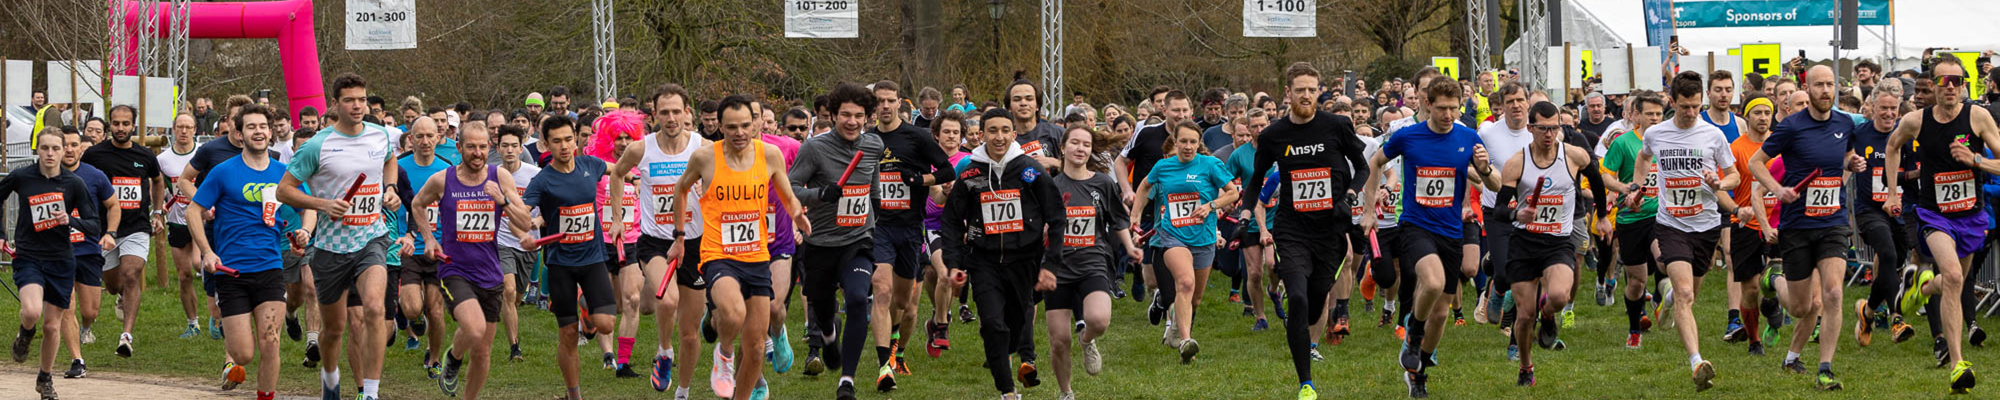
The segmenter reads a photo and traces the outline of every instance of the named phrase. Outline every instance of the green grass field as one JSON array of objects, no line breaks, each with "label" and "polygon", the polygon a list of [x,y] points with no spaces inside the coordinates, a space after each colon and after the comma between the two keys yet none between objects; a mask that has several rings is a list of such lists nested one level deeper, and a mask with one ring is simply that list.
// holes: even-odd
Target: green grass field
[{"label": "green grass field", "polygon": [[[1714,390],[1697,395],[1688,380],[1687,357],[1672,330],[1657,326],[1641,350],[1624,349],[1623,306],[1578,305],[1576,326],[1563,332],[1568,351],[1536,351],[1539,387],[1514,387],[1516,364],[1504,359],[1505,340],[1494,326],[1471,325],[1448,328],[1432,376],[1430,392],[1438,398],[1693,398],[1697,397],[1774,398],[1817,397],[1809,376],[1788,374],[1778,369],[1786,345],[1772,342],[1765,357],[1748,356],[1743,345],[1720,341],[1724,312],[1721,274],[1711,274],[1697,309],[1705,358],[1714,362],[1719,374]],[[1146,323],[1143,304],[1117,299],[1109,335],[1100,342],[1107,364],[1101,377],[1083,375],[1079,360],[1074,384],[1080,399],[1292,398],[1297,390],[1279,319],[1265,332],[1250,332],[1252,319],[1240,315],[1240,305],[1226,303],[1228,279],[1217,273],[1199,314],[1194,332],[1204,351],[1192,365],[1179,364],[1177,354],[1159,344],[1161,328]],[[223,342],[206,338],[178,339],[183,320],[172,288],[154,284],[149,290],[141,312],[134,359],[115,357],[117,322],[107,309],[96,329],[99,340],[84,350],[92,371],[149,374],[206,386],[218,383]],[[1845,325],[1836,369],[1848,389],[1832,396],[1855,398],[1937,398],[1946,394],[1946,370],[1934,369],[1925,337],[1894,345],[1881,333],[1872,348],[1860,348]],[[1362,308],[1358,293],[1353,303],[1356,334],[1339,346],[1321,346],[1327,360],[1313,363],[1319,393],[1325,398],[1402,398],[1407,394],[1394,361],[1397,344],[1390,330],[1374,327],[1378,312]],[[900,390],[887,394],[872,391],[873,357],[864,358],[860,379],[863,399],[976,399],[997,397],[983,367],[976,324],[953,324],[953,349],[934,359],[915,349],[909,355],[914,376],[899,377]],[[553,359],[555,331],[551,315],[530,306],[520,313],[526,362],[505,362],[505,336],[496,343],[494,373],[483,394],[491,398],[548,398],[562,393],[561,377]],[[386,398],[446,398],[419,367],[423,351],[403,351],[400,342],[389,353],[382,391]],[[837,377],[802,377],[804,353],[802,313],[794,312],[790,326],[800,365],[787,374],[768,374],[774,399],[830,399]],[[618,379],[599,367],[597,350],[583,348],[583,393],[590,398],[668,398],[652,391],[646,378]],[[300,365],[303,342],[284,342],[281,392],[296,395],[317,395],[317,373]],[[1052,399],[1057,396],[1045,338],[1037,340],[1044,385],[1023,391],[1028,398]],[[1967,355],[1985,374],[2000,374],[1993,349],[1968,347]],[[695,398],[709,398],[705,355],[695,381]],[[649,316],[635,348],[650,349],[655,345]],[[637,350],[633,361],[642,374],[650,367],[649,350]],[[1848,301],[1865,296],[1866,288],[1847,288]],[[0,298],[0,309],[17,310],[14,297]],[[248,398],[254,389],[247,385],[226,396]],[[1577,297],[1587,302],[1594,292],[1586,283]],[[94,377],[79,381],[59,380],[58,387],[86,383]],[[1816,347],[1808,346],[1804,359],[1816,359]],[[351,381],[342,386],[350,395],[356,390]],[[1919,319],[1918,332],[1929,332]],[[354,372],[343,367],[344,380]]]}]

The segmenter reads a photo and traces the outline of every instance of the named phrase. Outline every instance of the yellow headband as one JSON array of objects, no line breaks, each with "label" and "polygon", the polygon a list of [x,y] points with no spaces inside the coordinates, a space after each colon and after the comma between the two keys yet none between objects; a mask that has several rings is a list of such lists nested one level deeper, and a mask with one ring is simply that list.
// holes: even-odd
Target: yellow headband
[{"label": "yellow headband", "polygon": [[1751,109],[1760,105],[1775,108],[1772,102],[1768,98],[1760,97],[1751,100],[1744,105],[1743,112],[1744,115],[1748,115]]}]

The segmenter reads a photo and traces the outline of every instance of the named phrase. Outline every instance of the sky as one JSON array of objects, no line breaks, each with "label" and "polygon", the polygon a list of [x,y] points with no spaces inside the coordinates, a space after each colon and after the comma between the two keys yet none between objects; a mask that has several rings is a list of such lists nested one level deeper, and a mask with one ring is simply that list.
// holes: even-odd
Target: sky
[{"label": "sky", "polygon": [[[1978,0],[1895,0],[1893,11],[1899,57],[1917,57],[1925,47],[1951,47],[1969,51],[2000,50],[2000,24],[1995,24],[1995,17],[2000,15],[2000,1]],[[1835,34],[1833,26],[1803,27],[1711,28],[1682,29],[1677,31],[1683,45],[1691,51],[1722,53],[1743,43],[1772,42],[1781,43],[1787,56],[1803,48],[1809,58],[1822,59],[1831,56],[1832,48],[1827,43]],[[1645,39],[1641,0],[1568,0],[1586,9],[1627,41],[1643,46]],[[1855,54],[1880,60],[1884,51],[1884,40],[1875,36],[1892,28],[1881,26],[1862,26],[1858,50],[1843,51],[1843,58],[1852,58]]]}]

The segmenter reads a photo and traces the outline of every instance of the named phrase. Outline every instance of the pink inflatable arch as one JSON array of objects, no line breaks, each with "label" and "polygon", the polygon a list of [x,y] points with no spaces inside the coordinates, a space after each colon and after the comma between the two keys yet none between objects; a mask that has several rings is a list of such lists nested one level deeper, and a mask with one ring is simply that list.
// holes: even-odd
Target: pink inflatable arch
[{"label": "pink inflatable arch", "polygon": [[[311,106],[323,113],[327,111],[314,33],[313,2],[309,0],[280,0],[282,1],[226,3],[190,2],[186,28],[190,39],[276,39],[288,98],[289,113],[295,118],[304,107]],[[169,30],[169,3],[155,3],[153,12],[149,13],[144,3],[124,0],[107,0],[109,7],[126,7],[126,18],[122,21],[111,21],[111,28],[125,30],[126,43],[112,44],[125,55],[125,65],[112,66],[111,70],[126,74],[136,74],[138,38],[140,34],[167,37]],[[154,17],[156,29],[151,32],[141,32],[142,18]]]}]

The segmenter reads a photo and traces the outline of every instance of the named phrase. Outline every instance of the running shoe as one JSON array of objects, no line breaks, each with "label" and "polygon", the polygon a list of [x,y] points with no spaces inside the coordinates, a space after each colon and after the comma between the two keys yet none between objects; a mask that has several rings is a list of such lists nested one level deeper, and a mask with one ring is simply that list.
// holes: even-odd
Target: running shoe
[{"label": "running shoe", "polygon": [[286,331],[287,335],[293,342],[301,341],[303,332],[298,318],[294,315],[287,315],[286,320]]},{"label": "running shoe", "polygon": [[1751,341],[1748,346],[1748,354],[1756,356],[1761,356],[1765,355],[1764,346],[1761,341]]},{"label": "running shoe", "polygon": [[1411,398],[1420,399],[1428,397],[1428,393],[1426,383],[1428,377],[1427,373],[1419,371],[1410,371],[1405,373],[1404,379]]},{"label": "running shoe", "polygon": [[[440,389],[447,395],[456,397],[459,389],[459,376],[462,364],[447,361],[442,372],[439,376],[438,382]],[[449,347],[445,353],[447,358],[450,358],[450,351]]]},{"label": "running shoe", "polygon": [[133,353],[133,337],[131,333],[121,333],[118,345],[114,352],[121,358],[131,358]]},{"label": "running shoe", "polygon": [[1507,347],[1505,353],[1506,359],[1509,361],[1519,361],[1519,349],[1517,344],[1510,342]]},{"label": "running shoe", "polygon": [[1270,292],[1269,296],[1271,299],[1270,305],[1273,312],[1277,318],[1283,320],[1288,319],[1283,296],[1282,289],[1276,291]]},{"label": "running shoe", "polygon": [[876,382],[876,390],[886,393],[897,389],[895,378],[896,374],[893,367],[889,364],[884,364],[879,368],[878,375]]},{"label": "running shoe", "polygon": [[769,390],[768,383],[765,379],[760,377],[750,396],[750,400],[767,400],[769,396]]},{"label": "running shoe", "polygon": [[1087,374],[1094,376],[1099,375],[1103,368],[1103,358],[1097,345],[1096,339],[1082,342],[1081,349],[1084,367]]},{"label": "running shoe", "polygon": [[64,374],[64,378],[71,379],[84,378],[87,374],[87,370],[84,361],[81,359],[73,359],[68,370]]},{"label": "running shoe", "polygon": [[1637,332],[1630,332],[1624,346],[1629,349],[1639,349],[1642,345],[1642,335]]},{"label": "running shoe", "polygon": [[734,380],[735,368],[733,361],[722,353],[722,348],[718,345],[712,353],[713,359],[709,381],[717,397],[727,398],[733,395],[735,384]]},{"label": "running shoe", "polygon": [[1548,319],[1544,319],[1539,322],[1539,326],[1536,333],[1537,345],[1545,349],[1549,349],[1553,347],[1558,340],[1558,328],[1554,320]]},{"label": "running shoe", "polygon": [[[1302,384],[1299,392],[1298,399],[1301,400],[1318,400],[1318,394],[1311,384]],[[1074,399],[1072,394],[1065,394],[1066,398]]]},{"label": "running shoe", "polygon": [[1393,319],[1394,311],[1385,307],[1382,311],[1377,326],[1378,328],[1388,326]]},{"label": "running shoe", "polygon": [[616,366],[614,370],[614,376],[617,378],[635,378],[643,376],[637,373],[629,363],[621,363]]},{"label": "running shoe", "polygon": [[1949,364],[1949,355],[1947,343],[1943,337],[1936,337],[1933,341],[1933,355],[1936,362],[1933,368],[1943,368]]},{"label": "running shoe", "polygon": [[1858,299],[1854,302],[1856,315],[1855,326],[1855,339],[1859,345],[1865,347],[1872,344],[1873,334],[1873,326],[1867,317],[1867,299]]},{"label": "running shoe", "polygon": [[1936,277],[1935,273],[1929,270],[1923,270],[1918,276],[1914,283],[1909,285],[1907,289],[1901,298],[1900,306],[1902,309],[1902,315],[1918,315],[1920,311],[1929,300],[1929,296],[1922,293],[1922,287]]},{"label": "running shoe", "polygon": [[930,323],[930,340],[926,345],[927,354],[934,358],[940,357],[943,351],[949,348],[948,334],[945,330],[945,325],[941,325]]},{"label": "running shoe", "polygon": [[700,329],[705,343],[709,343],[712,344],[716,342],[718,334],[713,325],[711,319],[711,313],[705,312],[704,313],[700,323]]},{"label": "running shoe", "polygon": [[1736,343],[1747,339],[1744,330],[1745,328],[1739,319],[1731,318],[1726,326],[1725,333],[1722,338],[1726,343]]},{"label": "running shoe", "polygon": [[1245,303],[1241,294],[1238,290],[1232,289],[1229,295],[1228,301],[1232,303]]},{"label": "running shoe", "polygon": [[1318,346],[1317,342],[1309,345],[1309,352],[1308,356],[1314,361],[1323,361],[1324,359],[1323,355],[1317,350]]},{"label": "running shoe", "polygon": [[1153,297],[1154,301],[1148,306],[1147,315],[1149,322],[1153,325],[1160,325],[1165,318],[1167,309],[1164,305],[1160,303],[1158,293],[1154,293]]},{"label": "running shoe", "polygon": [[788,329],[781,328],[774,342],[773,357],[771,361],[773,371],[781,374],[787,372],[791,369],[795,356],[794,350],[788,338]]},{"label": "running shoe", "polygon": [[1651,314],[1653,320],[1660,321],[1663,325],[1672,323],[1671,317],[1662,314],[1669,311],[1674,301],[1673,295],[1674,291],[1671,281],[1663,279],[1657,287],[1659,291],[1663,293],[1661,297],[1661,301],[1656,304]]},{"label": "running shoe", "polygon": [[182,333],[180,334],[178,338],[185,339],[193,338],[199,335],[201,331],[196,322],[189,322]]},{"label": "running shoe", "polygon": [[93,331],[89,327],[85,327],[80,330],[80,340],[81,344],[93,344],[97,341]]},{"label": "running shoe", "polygon": [[1953,394],[1968,394],[1970,390],[1976,386],[1977,379],[1972,368],[1972,363],[1968,361],[1960,361],[1956,365],[1950,375],[1950,386]]},{"label": "running shoe", "polygon": [[857,400],[856,394],[856,390],[851,381],[841,381],[836,389],[836,400]]},{"label": "running shoe", "polygon": [[1532,365],[1520,367],[1517,379],[1517,386],[1533,387],[1535,383],[1534,371]]},{"label": "running shoe", "polygon": [[1406,340],[1402,342],[1402,346],[1398,360],[1401,367],[1409,372],[1414,372],[1419,371],[1423,368],[1420,354],[1416,346],[1412,346],[1411,342]]},{"label": "running shoe", "polygon": [[817,376],[826,371],[826,363],[822,357],[816,354],[809,354],[805,364],[805,368],[802,373],[807,376]]},{"label": "running shoe", "polygon": [[525,358],[519,343],[512,343],[510,346],[510,353],[509,360],[512,362],[517,362],[524,361]]},{"label": "running shoe", "polygon": [[1559,313],[1561,317],[1561,323],[1560,327],[1566,329],[1573,328],[1575,324],[1576,315],[1574,311],[1574,302],[1568,305]]},{"label": "running shoe", "polygon": [[1453,308],[1452,311],[1455,326],[1462,326],[1466,325],[1466,320],[1463,314],[1462,309],[1458,308]]},{"label": "running shoe", "polygon": [[968,305],[961,304],[958,310],[960,322],[965,323],[969,323],[977,320],[976,314],[972,312]]},{"label": "running shoe", "polygon": [[890,364],[894,369],[897,374],[904,375],[913,375],[912,371],[909,369],[903,346],[900,342],[893,345],[894,346]]},{"label": "running shoe", "polygon": [[1560,339],[1556,339],[1550,347],[1551,350],[1558,351],[1564,351],[1567,347],[1566,342]]},{"label": "running shoe", "polygon": [[1594,295],[1596,304],[1603,306],[1608,306],[1612,304],[1612,301],[1606,286],[1603,282],[1596,285],[1596,291]]},{"label": "running shoe", "polygon": [[1650,331],[1654,324],[1652,319],[1649,316],[1641,315],[1639,320],[1640,324],[1640,331],[1643,333],[1650,332]]},{"label": "running shoe", "polygon": [[[433,361],[429,361],[423,364],[423,368],[426,372],[429,379],[439,379],[443,372],[443,367],[441,362]],[[618,377],[625,377],[621,373]]]},{"label": "running shoe", "polygon": [[775,340],[771,337],[767,336],[763,345],[763,354],[764,360],[767,364],[772,362],[775,357]]},{"label": "running shoe", "polygon": [[1815,388],[1824,391],[1832,391],[1842,389],[1842,384],[1831,370],[1822,370],[1817,373],[1815,379]]},{"label": "running shoe", "polygon": [[[1000,400],[1022,400],[1022,395],[1018,393],[1007,393],[1000,396]],[[848,400],[846,399],[840,399],[843,400]]]},{"label": "running shoe", "polygon": [[1038,371],[1033,361],[1026,361],[1021,363],[1017,371],[1017,379],[1027,388],[1031,388],[1041,385],[1038,375]]},{"label": "running shoe", "polygon": [[1407,335],[1406,327],[1399,325],[1394,328],[1394,334],[1397,340],[1405,340]]},{"label": "running shoe", "polygon": [[1259,332],[1268,330],[1269,326],[1267,320],[1261,318],[1254,321],[1251,331],[1255,332]]},{"label": "running shoe", "polygon": [[1713,365],[1707,361],[1703,361],[1695,367],[1692,375],[1692,379],[1698,393],[1713,388],[1713,380],[1716,375]]},{"label": "running shoe", "polygon": [[1182,364],[1190,364],[1199,352],[1199,344],[1192,338],[1188,338],[1182,340],[1178,348]]},{"label": "running shoe", "polygon": [[47,373],[40,373],[37,378],[36,386],[36,390],[42,400],[58,400],[58,397],[54,389],[52,376]]},{"label": "running shoe", "polygon": [[[1472,320],[1477,323],[1485,324],[1490,323],[1488,319],[1490,311],[1488,309],[1490,296],[1481,295],[1474,310]],[[1455,316],[1459,315],[1458,310],[1454,309]]]},{"label": "running shoe", "polygon": [[414,351],[421,348],[421,343],[417,335],[413,334],[408,336],[405,341],[403,350],[408,351]]},{"label": "running shoe", "polygon": [[1797,374],[1806,374],[1809,370],[1801,359],[1793,359],[1783,362],[1780,368],[1786,372]]},{"label": "running shoe", "polygon": [[224,334],[222,330],[217,326],[214,318],[211,318],[207,326],[210,338],[213,340],[221,340]]},{"label": "running shoe", "polygon": [[319,348],[317,340],[309,340],[305,349],[303,366],[307,368],[317,368],[320,360]]},{"label": "running shoe", "polygon": [[223,368],[222,376],[223,380],[220,390],[224,391],[228,391],[232,390],[241,384],[245,379],[246,372],[244,368],[233,362],[226,362]]},{"label": "running shoe", "polygon": [[1164,325],[1161,341],[1164,346],[1177,349],[1179,342],[1174,340],[1173,341],[1174,333],[1178,332],[1174,329],[1173,321],[1168,320]]},{"label": "running shoe", "polygon": [[1970,344],[1982,347],[1987,338],[1987,333],[1975,321],[1968,324],[1969,326],[1967,336]]},{"label": "running shoe", "polygon": [[616,368],[615,357],[612,353],[608,352],[603,353],[601,358],[603,369],[608,370],[612,370]]},{"label": "running shoe", "polygon": [[1782,331],[1775,323],[1771,324],[1766,324],[1762,329],[1762,333],[1760,337],[1766,340],[1777,341],[1781,339]]},{"label": "running shoe", "polygon": [[1350,335],[1349,317],[1343,316],[1338,318],[1337,318],[1332,328],[1327,331],[1333,334],[1341,336]]},{"label": "running shoe", "polygon": [[338,382],[335,382],[333,387],[327,387],[323,381],[322,384],[322,393],[321,400],[341,400],[341,398]]},{"label": "running shoe", "polygon": [[650,376],[653,389],[659,392],[665,392],[672,380],[672,375],[674,362],[671,357],[656,355]]}]

